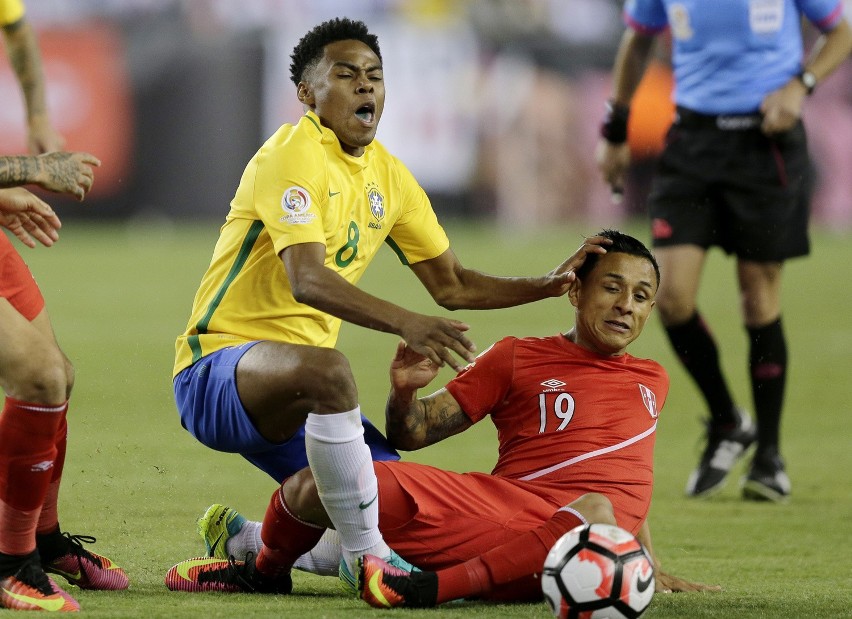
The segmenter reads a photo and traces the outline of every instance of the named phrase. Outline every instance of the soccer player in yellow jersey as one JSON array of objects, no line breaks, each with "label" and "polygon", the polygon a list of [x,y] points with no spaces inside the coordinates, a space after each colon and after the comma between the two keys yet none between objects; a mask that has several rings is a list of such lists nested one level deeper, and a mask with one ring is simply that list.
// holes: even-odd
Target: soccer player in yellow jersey
[{"label": "soccer player in yellow jersey", "polygon": [[296,125],[283,125],[260,149],[246,167],[207,270],[196,295],[187,330],[177,339],[174,389],[183,426],[205,445],[217,450],[239,453],[280,482],[309,463],[323,504],[336,527],[343,550],[340,575],[349,577],[356,558],[366,553],[388,558],[397,566],[410,567],[388,548],[378,530],[377,484],[370,457],[392,460],[399,457],[360,413],[356,386],[347,359],[334,348],[341,321],[399,335],[413,351],[458,370],[474,358],[475,346],[465,334],[469,325],[454,319],[418,314],[362,291],[355,285],[382,243],[389,243],[441,307],[479,309],[507,307],[565,294],[574,278],[573,270],[588,252],[604,253],[602,238],[594,237],[564,263],[542,277],[497,277],[463,267],[458,261],[426,195],[405,166],[374,139],[386,99],[379,40],[360,22],[337,18],[317,26],[301,39],[292,54],[291,77],[306,113]]},{"label": "soccer player in yellow jersey", "polygon": [[49,119],[46,101],[45,87],[40,54],[35,35],[25,16],[25,8],[22,0],[0,0],[0,24],[7,53],[21,88],[26,109],[28,133],[28,147],[32,155],[61,150],[64,144],[63,138],[53,127]]}]

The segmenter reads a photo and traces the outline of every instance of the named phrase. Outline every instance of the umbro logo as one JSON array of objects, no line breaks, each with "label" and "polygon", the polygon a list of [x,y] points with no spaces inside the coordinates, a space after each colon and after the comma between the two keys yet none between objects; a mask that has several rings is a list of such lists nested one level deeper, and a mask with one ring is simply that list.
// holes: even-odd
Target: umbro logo
[{"label": "umbro logo", "polygon": [[48,461],[43,461],[32,465],[31,470],[33,472],[43,472],[48,470],[53,467],[53,460],[46,460]]},{"label": "umbro logo", "polygon": [[553,378],[547,380],[540,383],[541,385],[551,389],[555,389],[567,385],[563,381]]}]

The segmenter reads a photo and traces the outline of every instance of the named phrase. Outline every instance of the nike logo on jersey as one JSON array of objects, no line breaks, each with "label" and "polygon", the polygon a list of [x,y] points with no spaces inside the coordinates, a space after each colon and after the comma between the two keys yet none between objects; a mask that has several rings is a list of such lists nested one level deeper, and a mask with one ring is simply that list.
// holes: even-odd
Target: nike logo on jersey
[{"label": "nike logo on jersey", "polygon": [[330,189],[328,193],[329,198],[339,195],[340,192],[332,192]]}]

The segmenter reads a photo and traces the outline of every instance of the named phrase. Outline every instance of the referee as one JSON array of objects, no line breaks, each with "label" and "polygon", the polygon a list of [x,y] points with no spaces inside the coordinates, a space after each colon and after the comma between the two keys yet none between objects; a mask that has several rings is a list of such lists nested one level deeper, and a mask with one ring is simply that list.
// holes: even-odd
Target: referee
[{"label": "referee", "polygon": [[[849,56],[852,38],[841,0],[627,0],[623,14],[627,25],[613,68],[613,88],[596,155],[601,173],[616,195],[621,192],[630,152],[626,143],[630,101],[641,78],[655,36],[668,29],[671,35],[677,112],[648,198],[653,244],[663,277],[656,302],[670,343],[701,392],[709,410],[705,450],[685,489],[689,496],[708,496],[720,491],[731,468],[756,443],[755,454],[742,484],[744,499],[784,501],[792,490],[779,450],[779,432],[787,370],[787,348],[781,320],[781,275],[783,260],[808,254],[809,191],[812,179],[801,112],[804,99]],[[707,252],[714,245],[735,256],[743,319],[750,343],[749,365],[756,422],[734,402],[720,366],[718,347],[697,306],[698,287]],[[801,30],[803,16],[822,33],[805,58]]]}]

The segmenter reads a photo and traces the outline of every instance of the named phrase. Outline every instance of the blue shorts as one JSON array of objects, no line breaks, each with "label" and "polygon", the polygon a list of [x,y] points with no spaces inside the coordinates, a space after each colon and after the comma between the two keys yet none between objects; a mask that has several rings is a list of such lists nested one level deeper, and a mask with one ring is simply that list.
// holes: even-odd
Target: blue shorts
[{"label": "blue shorts", "polygon": [[[203,444],[215,450],[239,454],[269,475],[278,483],[302,469],[308,466],[305,444],[305,429],[303,424],[296,434],[284,443],[277,444],[267,441],[255,428],[238,396],[235,377],[237,365],[240,359],[257,341],[213,352],[179,373],[174,380],[174,394],[182,426]],[[365,441],[370,449],[374,460],[399,460],[400,456],[376,427],[362,415]]]}]

